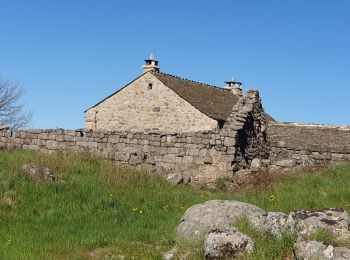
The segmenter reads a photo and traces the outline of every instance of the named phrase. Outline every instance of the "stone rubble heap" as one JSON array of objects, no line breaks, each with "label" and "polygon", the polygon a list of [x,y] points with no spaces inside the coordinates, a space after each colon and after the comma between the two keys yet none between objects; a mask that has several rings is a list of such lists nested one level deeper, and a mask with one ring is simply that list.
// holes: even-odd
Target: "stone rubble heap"
[{"label": "stone rubble heap", "polygon": [[[338,239],[346,241],[350,241],[350,217],[348,213],[342,209],[332,208],[308,211],[304,210],[295,211],[290,213],[274,212],[270,212],[266,213],[261,209],[253,205],[237,201],[212,200],[190,207],[184,214],[179,225],[176,229],[176,239],[179,244],[183,241],[193,242],[204,241],[204,252],[207,259],[224,259],[227,257],[234,257],[244,253],[252,253],[254,246],[254,241],[246,235],[239,232],[235,226],[236,221],[240,219],[245,218],[253,228],[260,232],[281,238],[283,233],[287,232],[294,234],[297,238],[297,242],[295,245],[295,255],[296,259],[350,259],[350,249],[342,247],[338,247],[330,245],[326,245],[321,242],[311,241],[307,241],[310,236],[319,230],[328,230]],[[172,259],[170,255],[175,255],[176,247],[171,254],[167,253],[167,259]]]}]

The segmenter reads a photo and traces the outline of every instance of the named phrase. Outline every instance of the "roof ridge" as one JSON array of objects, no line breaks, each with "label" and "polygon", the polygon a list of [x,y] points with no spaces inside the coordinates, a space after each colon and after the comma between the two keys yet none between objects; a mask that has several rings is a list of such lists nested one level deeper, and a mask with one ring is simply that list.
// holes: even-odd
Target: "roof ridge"
[{"label": "roof ridge", "polygon": [[162,74],[162,75],[171,77],[186,81],[202,85],[213,88],[221,90],[228,91],[227,89],[214,85],[206,83],[196,81],[180,77],[175,75],[162,72],[155,71],[151,71],[152,74]]}]

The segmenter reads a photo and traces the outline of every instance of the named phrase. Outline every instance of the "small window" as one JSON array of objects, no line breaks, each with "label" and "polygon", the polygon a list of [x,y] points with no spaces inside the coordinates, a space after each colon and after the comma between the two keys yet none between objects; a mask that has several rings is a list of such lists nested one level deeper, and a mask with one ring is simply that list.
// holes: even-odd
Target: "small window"
[{"label": "small window", "polygon": [[153,86],[152,82],[151,84],[150,82],[148,85],[148,90],[152,90]]},{"label": "small window", "polygon": [[218,128],[221,129],[223,128],[225,121],[223,120],[218,120]]}]

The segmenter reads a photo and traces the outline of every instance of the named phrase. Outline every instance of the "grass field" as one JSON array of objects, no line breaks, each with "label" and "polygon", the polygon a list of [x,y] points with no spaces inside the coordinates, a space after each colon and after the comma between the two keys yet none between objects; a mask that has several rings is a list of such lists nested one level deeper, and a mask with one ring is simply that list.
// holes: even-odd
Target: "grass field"
[{"label": "grass field", "polygon": [[[102,161],[90,156],[59,153],[52,155],[45,155],[30,151],[0,151],[0,259],[83,259],[124,256],[128,259],[161,259],[162,254],[174,246],[174,230],[186,209],[192,205],[212,199],[234,199],[254,204],[268,211],[291,211],[297,209],[333,207],[341,207],[350,212],[350,166],[345,165],[335,166],[321,171],[287,174],[280,175],[270,186],[263,189],[253,189],[232,193],[182,186],[171,186],[157,176],[127,169]],[[257,259],[280,259],[289,255],[293,238],[286,237],[281,241],[256,234],[257,250],[251,257]],[[21,173],[21,166],[26,163],[34,163],[51,168],[58,181],[49,184],[33,182]],[[242,223],[243,229],[249,230]]]}]

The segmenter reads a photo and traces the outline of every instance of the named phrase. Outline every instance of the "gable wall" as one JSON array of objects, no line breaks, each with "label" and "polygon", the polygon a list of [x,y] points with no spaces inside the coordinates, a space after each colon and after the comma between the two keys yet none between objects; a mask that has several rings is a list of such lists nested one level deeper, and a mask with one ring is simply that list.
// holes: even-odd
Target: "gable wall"
[{"label": "gable wall", "polygon": [[[217,121],[210,118],[198,110],[166,86],[150,73],[147,73],[120,91],[97,106],[87,111],[85,121],[85,129],[90,130],[125,131],[131,131],[136,132],[148,130],[153,130],[182,132],[208,130],[216,129],[217,125]],[[149,83],[153,84],[152,90],[148,90]]]}]

